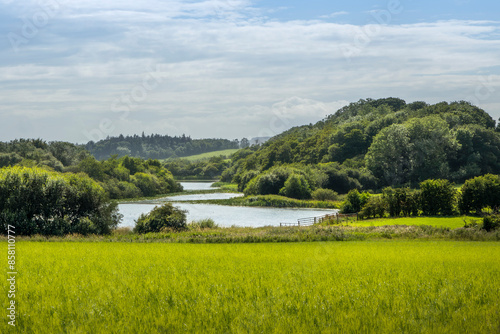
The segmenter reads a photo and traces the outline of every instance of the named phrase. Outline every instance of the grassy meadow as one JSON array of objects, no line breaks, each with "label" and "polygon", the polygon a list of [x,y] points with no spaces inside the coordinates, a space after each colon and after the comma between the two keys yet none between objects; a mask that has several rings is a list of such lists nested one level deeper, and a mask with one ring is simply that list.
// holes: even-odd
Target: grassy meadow
[{"label": "grassy meadow", "polygon": [[398,225],[405,225],[409,226],[422,225],[426,225],[436,227],[441,227],[453,229],[463,227],[467,221],[467,223],[476,222],[480,224],[482,222],[482,218],[467,216],[439,217],[427,217],[424,216],[420,217],[405,217],[391,218],[373,219],[361,220],[353,222],[351,226],[375,226]]},{"label": "grassy meadow", "polygon": [[[194,244],[75,242],[31,242],[21,241],[17,242],[18,268],[18,321],[16,331],[24,333],[175,333],[179,332],[234,333],[262,332],[267,333],[398,333],[496,333],[500,331],[500,244],[496,242],[420,241],[392,241],[235,244]],[[0,333],[10,332],[5,319],[0,325]]]},{"label": "grassy meadow", "polygon": [[[222,156],[228,157],[239,150],[240,149],[225,149],[227,150],[222,150],[209,152],[190,156],[183,157],[179,158],[182,159],[194,162],[194,161],[198,161],[208,159],[213,157],[217,157]],[[164,159],[161,161],[168,161],[173,159]]]}]

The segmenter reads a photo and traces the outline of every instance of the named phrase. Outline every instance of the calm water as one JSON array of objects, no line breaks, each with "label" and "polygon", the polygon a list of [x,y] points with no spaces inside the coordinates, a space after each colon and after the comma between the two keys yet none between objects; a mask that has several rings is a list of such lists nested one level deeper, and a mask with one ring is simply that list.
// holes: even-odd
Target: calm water
[{"label": "calm water", "polygon": [[[233,225],[254,227],[263,226],[279,226],[280,222],[292,223],[296,223],[298,218],[314,217],[336,212],[336,210],[308,209],[289,209],[273,208],[241,207],[203,204],[175,203],[173,205],[183,210],[187,210],[187,222],[208,218],[213,219],[218,225],[228,227]],[[119,210],[124,216],[121,226],[127,226],[131,227],[135,226],[135,221],[141,213],[147,213],[153,209],[156,205],[152,204],[119,204]]]},{"label": "calm water", "polygon": [[[187,211],[187,222],[203,219],[210,218],[214,220],[218,225],[228,227],[233,225],[249,227],[270,226],[279,226],[280,222],[289,223],[296,223],[299,218],[313,217],[335,212],[337,210],[311,209],[292,209],[270,208],[246,207],[239,207],[203,204],[179,203],[173,205]],[[135,227],[135,221],[141,214],[150,212],[154,207],[162,204],[138,203],[119,204],[119,211],[124,216],[120,226]],[[181,200],[224,199],[242,195],[240,194],[220,193],[208,194],[184,195],[164,198],[163,200],[174,199]],[[193,182],[182,183],[185,190],[199,190],[210,189],[211,183]]]},{"label": "calm water", "polygon": [[179,183],[183,186],[184,190],[203,190],[216,189],[218,188],[213,188],[210,186],[214,183],[212,182],[181,182]]}]

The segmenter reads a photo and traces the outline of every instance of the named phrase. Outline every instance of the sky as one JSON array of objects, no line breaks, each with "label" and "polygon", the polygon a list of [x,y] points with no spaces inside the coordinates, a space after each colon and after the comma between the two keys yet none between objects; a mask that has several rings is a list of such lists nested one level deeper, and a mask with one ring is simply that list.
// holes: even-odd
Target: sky
[{"label": "sky", "polygon": [[21,138],[41,138],[48,141],[59,140],[81,143],[118,135],[149,134],[188,135],[194,138],[219,138],[236,139],[276,135],[294,126],[315,123],[348,103],[368,98],[398,97],[410,102],[469,101],[485,110],[497,121],[500,116],[500,1],[469,0],[297,1],[209,0],[205,1],[53,0],[0,0],[0,142]]}]

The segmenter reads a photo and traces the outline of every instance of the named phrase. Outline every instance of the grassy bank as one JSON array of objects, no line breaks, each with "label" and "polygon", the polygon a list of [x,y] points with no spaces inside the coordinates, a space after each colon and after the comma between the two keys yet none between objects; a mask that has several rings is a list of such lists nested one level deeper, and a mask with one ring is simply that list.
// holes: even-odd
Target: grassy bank
[{"label": "grassy bank", "polygon": [[[350,224],[337,226],[306,226],[270,227],[272,226],[254,228],[250,227],[238,227],[203,229],[192,229],[180,232],[168,231],[158,233],[136,234],[125,228],[114,231],[111,235],[100,236],[90,235],[92,236],[71,235],[60,237],[45,237],[41,236],[23,237],[17,237],[21,241],[61,242],[71,241],[76,242],[119,242],[160,243],[263,243],[335,241],[357,241],[368,240],[372,241],[393,239],[398,240],[453,240],[476,241],[500,241],[500,230],[487,232],[479,228],[454,228],[424,225],[397,225],[375,226],[355,226],[358,224]],[[6,241],[6,237],[1,237],[0,240]]]},{"label": "grassy bank", "polygon": [[340,206],[340,202],[307,200],[300,200],[277,195],[259,195],[253,196],[239,197],[230,199],[214,200],[190,201],[190,203],[211,204],[234,206],[265,207],[290,208],[327,208],[338,209]]},{"label": "grassy bank", "polygon": [[[217,157],[222,156],[227,158],[239,150],[240,149],[229,149],[225,150],[222,150],[209,152],[191,156],[181,157],[176,158],[176,159],[180,159],[187,160],[193,162],[202,160],[206,160],[213,157]],[[170,158],[169,159],[165,159],[161,160],[163,162],[175,160]]]},{"label": "grassy bank", "polygon": [[[390,241],[386,242],[200,245],[186,244],[61,243],[17,242],[18,255],[17,331],[25,333],[244,333],[313,333],[328,332],[351,333],[493,333],[499,331],[500,279],[500,243],[428,242]],[[7,320],[0,322],[0,332],[9,333]],[[7,280],[2,287],[7,291]]]}]

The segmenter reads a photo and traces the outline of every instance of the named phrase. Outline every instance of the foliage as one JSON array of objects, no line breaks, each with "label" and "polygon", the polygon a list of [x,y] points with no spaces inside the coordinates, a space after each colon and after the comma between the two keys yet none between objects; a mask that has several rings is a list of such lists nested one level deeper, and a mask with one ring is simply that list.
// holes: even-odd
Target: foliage
[{"label": "foliage", "polygon": [[383,188],[382,197],[387,206],[388,213],[392,217],[399,217],[400,215],[407,216],[417,216],[421,207],[420,202],[420,191],[413,191],[408,188],[398,188],[394,189],[390,187]]},{"label": "foliage", "polygon": [[370,196],[362,208],[359,214],[359,218],[374,218],[378,217],[382,218],[385,216],[386,210],[387,205],[385,199],[380,196]]},{"label": "foliage", "polygon": [[497,175],[487,174],[487,175],[476,177],[466,181],[464,185],[461,189],[461,193],[459,199],[459,208],[461,213],[466,214],[473,212],[481,215],[483,208],[490,207],[494,212],[498,212],[500,208],[500,177]]},{"label": "foliage", "polygon": [[[312,189],[325,188],[344,194],[355,188],[359,190],[378,190],[385,186],[400,187],[410,186],[417,187],[420,182],[430,178],[441,178],[460,183],[469,178],[487,173],[500,174],[500,132],[495,131],[495,121],[483,110],[463,101],[449,103],[445,102],[432,105],[419,101],[409,104],[396,97],[376,100],[367,99],[352,103],[313,125],[296,127],[274,137],[263,145],[242,150],[233,156],[232,165],[223,173],[224,181],[238,183],[240,190],[245,190],[248,180],[242,176],[250,172],[264,176],[273,168],[295,167],[308,171],[305,176]],[[253,193],[259,193],[259,187],[255,187]]]},{"label": "foliage", "polygon": [[128,156],[146,159],[162,159],[191,156],[198,154],[229,149],[238,149],[240,145],[238,140],[231,141],[226,139],[192,139],[184,135],[171,137],[172,136],[158,134],[146,135],[142,135],[110,137],[106,139],[95,142],[91,141],[85,146],[96,159],[103,160],[115,154],[119,157]]},{"label": "foliage", "polygon": [[0,224],[5,234],[7,225],[15,225],[17,235],[31,235],[35,234],[48,235],[63,235],[72,233],[87,234],[106,234],[116,227],[121,217],[118,213],[116,203],[109,202],[105,192],[101,186],[84,174],[63,174],[44,170],[39,168],[13,167],[0,169]]},{"label": "foliage", "polygon": [[164,167],[170,171],[175,177],[180,178],[209,179],[213,179],[222,175],[223,172],[231,166],[231,162],[222,156],[213,156],[208,159],[200,161],[191,161],[183,159],[178,159],[165,162]]},{"label": "foliage", "polygon": [[492,216],[487,216],[483,218],[483,222],[482,227],[483,229],[489,232],[497,229],[500,228],[500,215],[490,215]]},{"label": "foliage", "polygon": [[311,198],[311,190],[309,184],[304,176],[299,174],[292,173],[287,179],[284,184],[284,187],[280,189],[279,194],[290,198],[301,199],[307,199]]},{"label": "foliage", "polygon": [[360,212],[362,207],[365,205],[368,200],[370,196],[370,194],[366,192],[360,193],[357,189],[353,189],[347,194],[346,199],[343,204],[341,209],[342,213],[355,213]]},{"label": "foliage", "polygon": [[136,222],[134,232],[141,234],[153,232],[159,232],[166,228],[176,230],[184,230],[187,228],[186,219],[186,213],[183,211],[175,207],[170,203],[166,203],[159,207],[155,207],[152,211],[147,214],[142,214]]},{"label": "foliage", "polygon": [[420,190],[421,208],[424,215],[432,216],[437,215],[452,215],[454,212],[454,208],[456,200],[456,191],[451,183],[447,180],[440,179],[436,180],[431,179],[420,183]]},{"label": "foliage", "polygon": [[[253,196],[240,197],[237,197],[229,199],[215,200],[207,200],[199,201],[199,203],[235,206],[266,207],[285,208],[339,208],[339,202],[311,200],[300,200],[277,195],[257,195]],[[191,203],[198,203],[195,201],[191,201]]]},{"label": "foliage", "polygon": [[330,189],[319,188],[314,191],[313,191],[311,195],[314,200],[321,201],[334,201],[338,199],[338,193]]},{"label": "foliage", "polygon": [[211,219],[209,217],[208,219],[204,219],[197,221],[192,222],[186,225],[191,230],[197,230],[212,229],[216,229],[220,227]]}]

